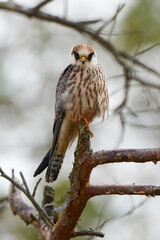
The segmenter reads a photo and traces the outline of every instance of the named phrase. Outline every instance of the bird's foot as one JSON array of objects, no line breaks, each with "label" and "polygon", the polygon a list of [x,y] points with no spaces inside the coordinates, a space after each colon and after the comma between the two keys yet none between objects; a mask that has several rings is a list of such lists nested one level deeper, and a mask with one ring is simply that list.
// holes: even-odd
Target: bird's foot
[{"label": "bird's foot", "polygon": [[83,119],[85,123],[86,127],[86,128],[90,133],[92,138],[93,136],[94,138],[94,135],[89,128],[89,123],[87,119],[82,115],[80,115],[78,119],[79,123],[81,120],[82,119]]}]

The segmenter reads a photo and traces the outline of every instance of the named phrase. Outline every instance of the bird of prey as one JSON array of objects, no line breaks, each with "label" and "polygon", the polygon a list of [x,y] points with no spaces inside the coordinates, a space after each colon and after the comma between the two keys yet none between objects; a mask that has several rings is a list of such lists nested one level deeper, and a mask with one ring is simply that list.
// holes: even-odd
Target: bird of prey
[{"label": "bird of prey", "polygon": [[82,44],[73,47],[71,51],[71,56],[72,64],[68,65],[61,75],[58,82],[56,92],[55,115],[53,130],[53,140],[52,145],[34,174],[35,177],[42,172],[48,166],[46,173],[46,182],[52,182],[56,180],[58,176],[66,151],[69,145],[73,142],[76,137],[78,133],[78,125],[81,118],[85,119],[88,124],[92,122],[95,117],[102,117],[102,121],[104,119],[105,113],[108,113],[109,102],[108,95],[108,91],[105,77],[102,69],[98,63],[96,53],[94,49],[90,46],[86,44]]}]

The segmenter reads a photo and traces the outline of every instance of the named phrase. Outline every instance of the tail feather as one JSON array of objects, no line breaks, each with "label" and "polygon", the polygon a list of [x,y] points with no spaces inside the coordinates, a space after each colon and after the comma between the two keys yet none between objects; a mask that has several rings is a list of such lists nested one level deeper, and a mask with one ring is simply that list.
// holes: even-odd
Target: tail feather
[{"label": "tail feather", "polygon": [[36,177],[38,175],[48,166],[49,163],[51,148],[47,153],[38,167],[35,172],[33,176]]},{"label": "tail feather", "polygon": [[56,180],[58,176],[60,170],[63,162],[64,155],[61,155],[54,153],[51,158],[50,157],[49,163],[46,174],[46,181],[48,182],[52,182]]}]

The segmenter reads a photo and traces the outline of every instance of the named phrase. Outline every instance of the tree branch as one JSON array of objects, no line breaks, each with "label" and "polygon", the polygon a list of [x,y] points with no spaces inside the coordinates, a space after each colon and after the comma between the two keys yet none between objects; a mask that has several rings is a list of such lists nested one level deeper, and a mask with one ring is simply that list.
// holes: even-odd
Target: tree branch
[{"label": "tree branch", "polygon": [[11,3],[8,3],[0,2],[0,9],[9,11],[14,12],[25,15],[29,17],[35,17],[35,18],[56,23],[64,26],[69,27],[81,33],[87,34],[89,37],[93,39],[110,52],[118,63],[123,67],[127,64],[126,60],[133,64],[134,64],[144,69],[157,75],[158,76],[160,76],[160,73],[136,59],[136,58],[122,51],[119,51],[114,48],[112,44],[91,28],[90,29],[87,25],[88,21],[83,21],[83,25],[81,21],[79,21],[75,22],[65,18],[57,17],[57,16],[45,13],[39,10],[40,11],[35,12],[35,8],[25,8],[19,5]]},{"label": "tree branch", "polygon": [[13,179],[8,176],[8,175],[4,173],[4,172],[0,167],[0,171],[1,175],[0,176],[6,179],[12,183],[13,185],[14,186],[24,193],[27,197],[32,203],[45,223],[47,227],[52,227],[53,225],[53,224],[47,215],[44,211],[38,204],[32,196],[32,195],[25,190],[24,187],[23,187],[19,184]]},{"label": "tree branch", "polygon": [[74,232],[73,237],[74,238],[80,236],[88,236],[86,235],[90,236],[94,236],[102,238],[104,237],[104,234],[100,232],[96,231],[95,231],[91,229],[92,230],[83,230]]},{"label": "tree branch", "polygon": [[132,77],[132,79],[136,81],[144,86],[153,88],[158,89],[160,89],[160,85],[158,84],[153,83],[145,80],[141,78],[141,77],[136,74],[133,74]]},{"label": "tree branch", "polygon": [[[7,179],[28,197],[35,207],[35,211],[31,208],[25,207],[16,190],[14,195],[10,199],[10,204],[14,213],[19,215],[24,220],[29,223],[40,224],[36,222],[39,217],[46,225],[47,229],[45,229],[46,233],[48,228],[48,234],[50,234],[50,240],[68,240],[81,234],[88,235],[86,231],[74,232],[75,227],[88,200],[94,196],[115,194],[122,195],[137,195],[156,196],[160,195],[160,186],[144,185],[104,185],[92,186],[89,182],[90,175],[93,168],[100,164],[112,163],[129,162],[143,163],[151,161],[155,163],[160,160],[160,148],[144,149],[128,149],[124,150],[102,151],[93,153],[90,144],[90,131],[86,129],[85,123],[82,119],[79,125],[79,134],[77,148],[75,152],[75,159],[73,169],[70,175],[70,187],[68,193],[68,197],[62,205],[57,208],[54,208],[54,190],[50,188],[46,187],[47,192],[44,197],[43,204],[45,209],[56,224],[52,229],[51,234],[49,229],[47,226],[51,226],[52,223],[48,216],[44,215],[44,211],[39,211],[39,209],[30,194],[27,184],[22,176],[24,184],[25,182],[26,189],[24,188],[11,178],[8,176],[0,169],[1,176]],[[89,234],[96,236],[97,232],[91,231]],[[37,213],[40,216],[37,218]],[[24,213],[26,209],[27,213]],[[97,233],[101,235],[101,233]]]},{"label": "tree branch", "polygon": [[92,197],[100,195],[111,195],[115,194],[122,195],[138,195],[155,196],[160,196],[160,186],[146,185],[134,185],[136,184],[128,185],[119,185],[116,184],[112,185],[98,185],[90,186],[88,189],[89,192],[91,196]]},{"label": "tree branch", "polygon": [[[138,53],[134,57],[125,52],[120,51],[113,46],[110,41],[106,39],[106,38],[102,32],[103,28],[106,27],[107,23],[114,22],[113,23],[113,27],[114,27],[117,17],[121,10],[123,9],[124,5],[119,6],[116,11],[114,15],[109,22],[105,20],[101,19],[94,19],[83,21],[85,20],[79,21],[72,21],[69,19],[64,17],[60,17],[41,11],[41,7],[52,0],[43,1],[35,7],[30,8],[26,8],[20,5],[15,4],[12,2],[3,3],[5,2],[0,2],[0,9],[18,13],[29,17],[33,17],[42,20],[56,23],[72,29],[82,34],[85,34],[92,39],[98,43],[113,56],[117,63],[122,67],[123,75],[125,78],[124,98],[117,108],[115,110],[119,112],[122,130],[118,143],[119,144],[123,139],[126,123],[127,125],[127,118],[126,120],[122,111],[125,110],[128,103],[128,98],[131,80],[134,80],[142,85],[147,87],[147,88],[151,87],[159,89],[160,86],[151,82],[147,82],[140,77],[140,76],[136,74],[137,70],[136,66],[137,67],[144,71],[149,72],[156,75],[160,78],[160,73],[156,70],[145,64],[141,61],[137,59],[137,56],[144,53],[149,50],[158,45],[158,44],[152,46]],[[96,25],[97,23],[101,26],[96,31],[97,26]],[[134,113],[134,111],[131,112]]]},{"label": "tree branch", "polygon": [[22,172],[20,170],[20,175],[24,186],[26,191],[27,195],[31,195],[30,192],[28,185]]},{"label": "tree branch", "polygon": [[96,228],[97,229],[100,231],[104,226],[105,224],[112,221],[119,220],[123,218],[132,214],[133,214],[133,212],[142,206],[148,199],[145,199],[139,203],[135,206],[133,205],[131,208],[131,209],[124,213],[119,215],[113,216],[109,218],[108,218],[101,223],[101,220],[99,223]]},{"label": "tree branch", "polygon": [[41,177],[37,182],[34,188],[32,195],[33,199],[35,197],[37,189],[42,179]]},{"label": "tree branch", "polygon": [[89,155],[93,152],[90,148],[90,134],[89,130],[87,130],[84,122],[83,119],[82,119],[79,125],[79,134],[77,148],[75,152],[75,159],[72,172],[71,173],[69,179],[70,177],[70,184],[69,193],[68,191],[69,197],[67,202],[67,206],[65,209],[61,214],[59,219],[56,224],[53,236],[51,236],[51,240],[68,240],[72,237],[73,237],[75,227],[82,212],[89,198],[89,196],[86,191],[86,186],[89,185],[89,174],[87,170],[83,169],[84,163],[85,160],[84,157]]},{"label": "tree branch", "polygon": [[142,51],[137,52],[136,56],[141,55],[147,52],[160,45],[160,43],[156,43],[152,45],[153,46],[147,47],[148,48],[142,50]]},{"label": "tree branch", "polygon": [[[86,128],[83,119],[80,124],[77,148],[75,154],[75,159],[72,173],[70,175],[70,187],[68,193],[68,198],[64,204],[56,209],[54,209],[54,196],[53,192],[46,197],[46,193],[43,201],[44,209],[39,206],[31,194],[26,181],[22,173],[21,176],[24,186],[23,187],[7,175],[0,169],[1,176],[7,179],[16,187],[14,192],[11,193],[9,202],[14,213],[19,215],[24,220],[28,223],[31,223],[38,228],[44,226],[42,234],[46,237],[46,239],[55,240],[68,240],[72,237],[83,235],[92,235],[97,236],[102,234],[89,230],[74,232],[75,227],[88,200],[92,197],[100,195],[118,194],[120,195],[127,194],[153,196],[160,195],[160,186],[129,185],[103,185],[94,186],[90,185],[89,180],[91,172],[97,165],[110,163],[133,162],[139,163],[152,162],[157,163],[160,159],[160,148],[144,149],[132,149],[107,151],[103,151],[92,153],[92,150],[90,146],[90,132]],[[96,41],[103,47],[108,50],[122,68],[125,79],[125,87],[124,98],[118,109],[121,113],[120,117],[123,125],[125,121],[122,111],[127,106],[129,85],[130,80],[134,80],[143,85],[157,88],[157,85],[147,83],[138,76],[132,74],[135,72],[134,65],[155,74],[159,77],[160,73],[146,65],[135,57],[128,54],[122,51],[117,50],[111,43],[104,38],[101,32],[104,27],[106,27],[106,22],[100,19],[75,22],[65,18],[61,18],[41,11],[40,8],[52,0],[46,0],[32,8],[25,8],[12,2],[4,3],[0,2],[0,9],[18,13],[26,16],[56,23],[73,29],[88,36]],[[24,193],[36,208],[31,208],[24,204],[20,195],[20,190]],[[103,24],[101,29],[100,27],[98,32],[92,28],[93,24],[101,23],[102,21]],[[118,9],[113,20],[115,20],[121,8]],[[56,224],[53,228],[52,218]],[[58,212],[62,212],[61,213],[58,219]],[[49,234],[51,238],[47,238],[47,234]],[[49,231],[52,227],[51,236]],[[39,219],[38,221],[37,215],[39,215]]]},{"label": "tree branch", "polygon": [[91,172],[93,168],[100,164],[119,162],[139,162],[143,163],[146,162],[151,161],[155,163],[160,160],[160,149],[145,149],[133,150],[135,149],[127,150],[101,151],[93,154],[90,148],[90,132],[86,130],[83,121],[80,125],[80,129],[78,141],[77,149],[75,153],[75,160],[73,169],[70,178],[71,185],[69,191],[69,197],[66,209],[62,213],[55,227],[55,230],[51,239],[54,240],[58,240],[61,236],[61,239],[69,240],[73,235],[73,231],[80,216],[88,200],[92,197],[97,195],[108,194],[136,194],[149,196],[160,195],[160,187],[154,186],[125,185],[127,186],[119,185],[90,186],[89,179]]},{"label": "tree branch", "polygon": [[[97,31],[96,31],[98,35],[102,32],[105,27],[109,25],[109,24],[115,20],[116,20],[117,17],[120,12],[120,10],[121,12],[125,5],[126,4],[124,4],[120,5],[119,5],[113,17],[108,21],[104,21],[102,25],[99,27]],[[111,36],[111,33],[110,34]]]},{"label": "tree branch", "polygon": [[17,189],[19,188],[14,188],[9,195],[9,200],[10,206],[14,215],[16,215],[18,214],[21,219],[28,225],[29,224],[33,224],[34,227],[36,227],[41,235],[42,236],[47,240],[49,240],[49,235],[48,228],[45,226],[43,221],[38,217],[39,215],[38,211],[35,208],[31,207],[30,207],[25,203],[24,202],[21,197],[21,190]]},{"label": "tree branch", "polygon": [[91,157],[91,163],[89,163],[94,165],[91,165],[95,167],[100,164],[112,163],[131,162],[140,163],[151,162],[151,161],[155,164],[158,162],[156,161],[160,161],[160,148],[151,148],[149,149],[123,149],[108,151],[101,151],[93,153]]},{"label": "tree branch", "polygon": [[36,14],[40,9],[41,8],[46,5],[50,2],[54,0],[45,0],[36,5],[33,9],[35,9],[32,11]]}]

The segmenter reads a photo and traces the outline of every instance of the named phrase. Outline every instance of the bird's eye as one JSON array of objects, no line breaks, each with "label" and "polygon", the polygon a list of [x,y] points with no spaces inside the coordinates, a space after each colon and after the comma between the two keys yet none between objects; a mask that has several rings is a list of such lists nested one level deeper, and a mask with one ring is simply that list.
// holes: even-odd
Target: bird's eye
[{"label": "bird's eye", "polygon": [[88,56],[88,61],[91,61],[92,57],[94,54],[94,52],[91,52]]},{"label": "bird's eye", "polygon": [[74,51],[74,55],[76,60],[78,60],[80,57],[77,51]]}]

